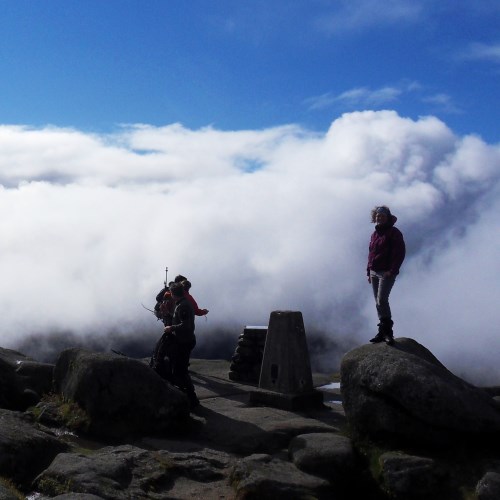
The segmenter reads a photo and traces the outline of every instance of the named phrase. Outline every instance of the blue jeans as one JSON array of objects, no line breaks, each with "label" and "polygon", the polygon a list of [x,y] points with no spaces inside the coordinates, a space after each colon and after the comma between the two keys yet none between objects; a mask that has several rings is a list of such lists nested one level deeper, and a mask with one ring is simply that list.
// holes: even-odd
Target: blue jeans
[{"label": "blue jeans", "polygon": [[392,318],[389,302],[389,296],[396,279],[396,276],[384,277],[385,271],[376,272],[371,270],[370,275],[373,292],[376,303],[376,307],[379,320]]}]

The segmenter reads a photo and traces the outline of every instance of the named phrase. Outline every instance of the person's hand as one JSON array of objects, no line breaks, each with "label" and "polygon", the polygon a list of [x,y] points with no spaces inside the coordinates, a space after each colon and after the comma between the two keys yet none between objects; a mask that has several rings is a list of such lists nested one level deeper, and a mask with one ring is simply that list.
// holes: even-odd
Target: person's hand
[{"label": "person's hand", "polygon": [[164,334],[165,333],[169,334],[172,333],[172,326],[165,326],[164,330]]},{"label": "person's hand", "polygon": [[208,309],[202,309],[203,314],[205,315],[210,311]]},{"label": "person's hand", "polygon": [[371,283],[371,276],[369,275],[368,274],[367,279],[368,283]]}]

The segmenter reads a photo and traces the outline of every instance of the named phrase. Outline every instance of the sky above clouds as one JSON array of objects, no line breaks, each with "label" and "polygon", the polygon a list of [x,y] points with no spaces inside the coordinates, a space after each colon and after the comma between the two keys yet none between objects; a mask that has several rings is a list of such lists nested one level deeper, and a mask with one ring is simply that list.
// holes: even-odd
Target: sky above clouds
[{"label": "sky above clouds", "polygon": [[382,6],[377,0],[252,0],[248,1],[162,0],[96,0],[55,2],[47,0],[2,1],[0,56],[0,109],[3,123],[40,126],[53,125],[107,133],[121,124],[142,123],[159,126],[178,122],[195,129],[209,125],[225,130],[256,129],[295,123],[323,133],[334,119],[345,112],[389,108],[414,119],[430,114],[443,120],[458,134],[473,133],[497,142],[499,117],[498,84],[500,61],[500,8],[497,0],[386,0]]},{"label": "sky above clouds", "polygon": [[[365,272],[372,206],[389,204],[407,241],[408,255],[391,297],[397,336],[413,337],[427,347],[454,372],[476,383],[500,383],[498,312],[500,169],[498,82],[500,63],[499,3],[487,0],[442,2],[393,0],[381,3],[369,0],[249,1],[38,1],[22,0],[2,3],[0,54],[0,273],[0,329],[3,347],[14,347],[30,336],[70,331],[81,337],[118,331],[129,336],[158,335],[162,327],[140,304],[152,307],[168,266],[170,279],[179,273],[189,276],[199,305],[210,310],[208,318],[196,320],[200,345],[230,330],[236,340],[244,325],[267,324],[271,310],[301,310],[307,332],[319,333],[343,350],[371,339],[377,320]],[[325,353],[319,361],[323,369],[336,369],[340,352]]]}]

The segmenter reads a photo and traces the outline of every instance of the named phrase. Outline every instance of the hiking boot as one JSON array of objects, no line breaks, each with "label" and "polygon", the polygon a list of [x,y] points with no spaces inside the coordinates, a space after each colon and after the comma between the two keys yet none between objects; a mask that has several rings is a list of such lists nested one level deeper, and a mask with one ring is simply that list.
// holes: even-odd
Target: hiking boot
[{"label": "hiking boot", "polygon": [[379,324],[379,335],[381,335],[384,341],[389,345],[393,345],[394,341],[393,334],[393,322],[391,318],[382,318]]},{"label": "hiking boot", "polygon": [[385,341],[387,345],[393,345],[394,343],[394,339],[392,335],[385,335],[384,340]]},{"label": "hiking boot", "polygon": [[377,343],[385,341],[384,336],[379,333],[376,336],[371,339],[370,340],[369,342],[373,343]]}]

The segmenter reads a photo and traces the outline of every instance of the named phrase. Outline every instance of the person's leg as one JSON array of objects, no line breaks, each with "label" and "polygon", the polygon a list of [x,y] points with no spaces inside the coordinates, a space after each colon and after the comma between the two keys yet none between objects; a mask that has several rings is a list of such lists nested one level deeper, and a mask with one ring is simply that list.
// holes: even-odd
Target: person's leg
[{"label": "person's leg", "polygon": [[389,296],[395,282],[395,277],[391,276],[391,277],[377,277],[378,284],[377,289],[377,293],[375,297],[376,301],[376,305],[378,316],[380,320],[384,320],[391,319],[392,317],[389,301]]},{"label": "person's leg", "polygon": [[158,373],[161,377],[170,382],[172,382],[172,372],[169,359],[169,342],[168,338],[164,334],[162,336],[156,345],[153,355],[150,362],[150,367]]},{"label": "person's leg", "polygon": [[377,314],[378,312],[378,293],[380,281],[380,279],[378,275],[372,272],[370,276],[371,280],[371,284],[374,297],[377,309]]},{"label": "person's leg", "polygon": [[[379,289],[381,280],[379,276],[374,273],[370,274],[372,289],[373,293],[377,310],[377,314],[379,317],[379,310],[378,301]],[[384,341],[383,335],[380,329],[381,322],[378,323],[379,330],[377,334],[369,342],[376,343]]]},{"label": "person's leg", "polygon": [[193,347],[191,344],[186,345],[177,343],[175,353],[172,365],[173,377],[173,383],[188,396],[190,403],[192,407],[197,406],[199,402],[195,392],[195,389],[188,371],[190,355]]},{"label": "person's leg", "polygon": [[391,344],[393,336],[392,327],[393,324],[391,311],[389,301],[389,296],[395,281],[395,277],[385,277],[383,272],[379,273],[372,272],[371,276],[371,283],[376,305],[377,313],[379,319],[377,335],[369,341],[375,343],[385,341]]},{"label": "person's leg", "polygon": [[379,333],[387,343],[392,344],[393,342],[393,326],[392,315],[389,302],[389,296],[394,285],[396,278],[392,276],[390,277],[386,277],[380,278],[379,283],[377,299],[377,310],[380,321],[379,326]]}]

